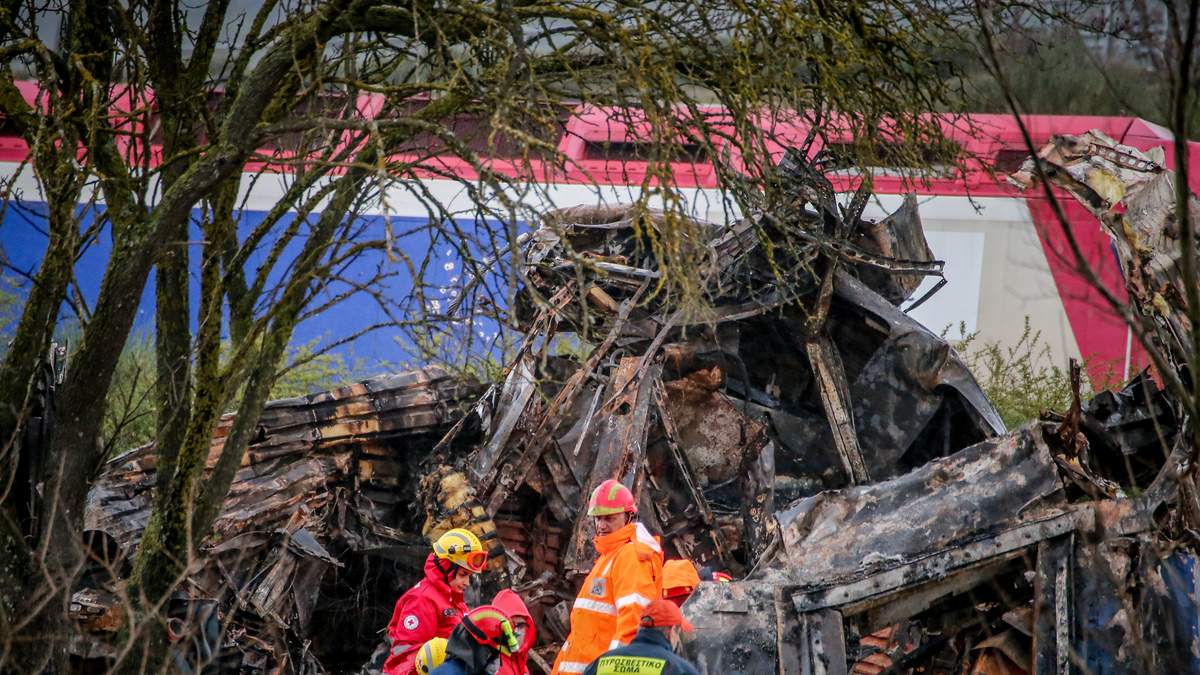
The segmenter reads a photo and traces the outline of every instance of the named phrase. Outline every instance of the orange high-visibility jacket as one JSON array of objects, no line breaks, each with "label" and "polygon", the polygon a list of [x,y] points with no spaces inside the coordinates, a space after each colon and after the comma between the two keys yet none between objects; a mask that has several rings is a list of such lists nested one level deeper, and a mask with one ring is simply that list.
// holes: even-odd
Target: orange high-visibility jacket
[{"label": "orange high-visibility jacket", "polygon": [[582,673],[593,660],[610,649],[629,643],[638,631],[642,611],[652,600],[660,597],[663,560],[662,549],[658,542],[641,523],[631,523],[617,531],[593,540],[599,557],[581,588],[570,615],[571,630],[555,662],[551,675]]}]

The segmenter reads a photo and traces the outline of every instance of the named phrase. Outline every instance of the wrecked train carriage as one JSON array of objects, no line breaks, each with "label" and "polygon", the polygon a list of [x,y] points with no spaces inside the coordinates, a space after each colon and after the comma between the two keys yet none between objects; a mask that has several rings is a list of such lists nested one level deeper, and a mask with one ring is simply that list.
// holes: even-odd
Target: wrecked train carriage
[{"label": "wrecked train carriage", "polygon": [[[169,610],[173,633],[189,640],[187,660],[207,658],[243,672],[319,672],[359,667],[374,646],[374,634],[389,620],[393,599],[418,577],[429,546],[421,532],[430,518],[419,498],[421,467],[435,443],[462,415],[462,410],[482,389],[437,367],[378,377],[327,392],[268,403],[214,526]],[[112,656],[115,634],[123,622],[123,608],[118,594],[151,511],[157,461],[153,446],[145,446],[110,460],[89,496],[85,519],[86,537],[96,561],[72,601],[72,613],[90,637],[75,644],[75,655],[85,660]],[[219,455],[233,416],[225,416],[216,430],[208,460],[211,469]],[[494,537],[489,520],[480,516],[472,526],[484,537]]]},{"label": "wrecked train carriage", "polygon": [[[914,199],[880,224],[860,219],[865,192],[844,208],[834,204],[828,181],[802,167],[792,167],[799,199],[776,214],[722,229],[692,222],[710,312],[689,316],[670,295],[646,295],[657,275],[644,236],[663,216],[633,209],[569,209],[555,214],[530,239],[522,261],[525,284],[516,313],[528,337],[499,381],[433,446],[431,439],[454,421],[453,404],[468,395],[434,370],[399,378],[397,399],[386,382],[273,405],[264,415],[262,436],[248,454],[218,526],[219,542],[189,575],[189,594],[234,612],[231,636],[244,664],[343,658],[336,643],[353,644],[385,624],[394,596],[344,599],[356,582],[400,592],[403,570],[416,571],[428,536],[461,524],[489,536],[493,518],[511,583],[524,595],[550,642],[563,639],[575,580],[590,564],[590,524],[580,511],[588,493],[605,478],[621,478],[640,496],[642,520],[662,535],[669,553],[742,574],[771,550],[777,540],[776,506],[829,489],[883,480],[1004,431],[999,418],[953,350],[898,309],[924,275],[940,273],[921,232]],[[96,525],[126,555],[144,525],[153,478],[152,450],[144,449],[113,463],[93,498]],[[552,356],[553,336],[565,332],[588,335],[595,346],[578,357]],[[371,421],[410,405],[446,413],[392,426]],[[283,592],[303,566],[321,591]],[[228,591],[256,600],[233,608]],[[402,560],[388,569],[374,561],[388,556]],[[416,486],[418,461],[427,477]],[[354,619],[326,628],[351,611]],[[314,635],[312,648],[293,650]]]},{"label": "wrecked train carriage", "polygon": [[[1107,406],[1086,406],[1077,417],[1058,423],[1033,423],[1008,435],[977,444],[891,480],[836,490],[800,500],[778,513],[781,546],[750,577],[732,584],[704,584],[683,609],[698,629],[686,650],[705,672],[853,673],[872,653],[870,635],[904,634],[886,660],[895,672],[1065,673],[1194,672],[1200,667],[1196,554],[1160,538],[1152,516],[1162,497],[1151,489],[1139,498],[1090,498],[1113,490],[1105,479],[1090,477],[1081,469],[1097,461],[1089,448],[1114,443],[1114,427],[1123,426]],[[1142,405],[1125,409],[1135,424],[1152,423],[1172,435],[1172,413],[1152,407],[1159,393],[1144,375],[1119,394]]]},{"label": "wrecked train carriage", "polygon": [[[1038,423],[965,449],[891,480],[840,489],[796,501],[778,514],[780,543],[743,582],[703,586],[684,608],[699,629],[687,651],[708,672],[848,673],[887,672],[972,673],[1057,673],[1200,672],[1200,569],[1195,547],[1194,466],[1189,461],[1186,410],[1143,373],[1119,392],[1105,392],[1083,405],[1079,400],[1052,424]],[[1173,175],[1162,165],[1162,153],[1144,154],[1091,131],[1079,137],[1056,137],[1014,177],[1024,187],[1040,176],[1065,189],[1098,216],[1124,262],[1130,299],[1148,323],[1164,368],[1188,362],[1182,283],[1175,261],[1179,228]],[[1194,195],[1185,207],[1195,213]]]},{"label": "wrecked train carriage", "polygon": [[[669,554],[742,574],[772,544],[775,506],[829,489],[897,475],[1005,430],[996,412],[953,349],[898,308],[916,287],[921,275],[880,274],[880,261],[912,258],[908,268],[937,270],[922,233],[913,198],[885,222],[836,223],[845,239],[829,239],[813,212],[802,213],[800,258],[786,280],[772,275],[755,228],[774,235],[783,224],[742,223],[726,232],[694,222],[689,231],[709,234],[706,276],[710,309],[691,317],[663,297],[645,301],[646,288],[658,277],[644,232],[663,223],[661,214],[624,209],[570,209],[556,213],[533,237],[524,255],[526,284],[517,313],[532,339],[517,353],[504,382],[495,386],[478,408],[485,436],[465,466],[491,510],[512,563],[515,584],[535,592],[553,635],[563,639],[574,585],[560,581],[587,571],[591,561],[589,521],[580,510],[591,490],[606,478],[619,478],[639,494],[641,519],[662,535]],[[559,332],[590,335],[596,346],[581,359],[547,357],[549,338]]]}]

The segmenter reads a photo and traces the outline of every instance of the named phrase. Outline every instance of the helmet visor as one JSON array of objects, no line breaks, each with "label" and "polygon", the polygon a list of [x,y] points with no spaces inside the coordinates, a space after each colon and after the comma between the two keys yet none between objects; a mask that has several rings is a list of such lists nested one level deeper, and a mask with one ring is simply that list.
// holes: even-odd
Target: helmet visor
[{"label": "helmet visor", "polygon": [[460,564],[473,572],[480,572],[485,568],[487,559],[487,551],[468,551],[462,555]]}]

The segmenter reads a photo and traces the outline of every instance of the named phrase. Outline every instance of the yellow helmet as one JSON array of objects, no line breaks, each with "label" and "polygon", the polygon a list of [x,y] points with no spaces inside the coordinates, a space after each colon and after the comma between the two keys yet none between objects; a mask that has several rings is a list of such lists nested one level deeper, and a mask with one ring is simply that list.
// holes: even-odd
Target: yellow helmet
[{"label": "yellow helmet", "polygon": [[415,668],[418,673],[426,675],[443,663],[446,655],[447,638],[435,637],[426,642],[419,650],[415,658]]},{"label": "yellow helmet", "polygon": [[441,535],[433,544],[434,555],[439,559],[448,561],[476,573],[481,572],[485,568],[487,557],[487,551],[474,533],[466,529],[460,528],[455,528]]}]

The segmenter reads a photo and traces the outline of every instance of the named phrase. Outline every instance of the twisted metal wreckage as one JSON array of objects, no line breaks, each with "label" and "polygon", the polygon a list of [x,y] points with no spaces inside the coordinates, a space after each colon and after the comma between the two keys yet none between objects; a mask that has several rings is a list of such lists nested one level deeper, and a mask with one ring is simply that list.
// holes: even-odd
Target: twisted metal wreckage
[{"label": "twisted metal wreckage", "polygon": [[[711,311],[691,317],[668,296],[645,299],[659,274],[645,241],[664,216],[617,208],[575,208],[555,213],[524,247],[524,284],[515,313],[529,337],[491,387],[460,381],[436,366],[268,405],[214,531],[170,609],[180,663],[207,660],[252,671],[312,672],[357,669],[368,657],[399,593],[417,577],[430,538],[453,526],[469,526],[490,543],[493,563],[474,600],[510,585],[526,599],[539,624],[545,656],[566,636],[569,606],[591,558],[589,520],[580,511],[591,488],[617,476],[638,494],[641,518],[664,539],[666,554],[729,571],[739,582],[703,583],[684,609],[698,629],[686,652],[707,673],[985,672],[1104,673],[1200,668],[1195,552],[1177,542],[1187,541],[1165,456],[1182,424],[1180,407],[1144,373],[1123,388],[1009,433],[954,349],[901,311],[924,276],[940,276],[941,266],[927,246],[913,197],[880,223],[862,219],[866,190],[839,207],[819,155],[808,162],[806,148],[788,153],[777,174],[796,199],[729,228],[710,227],[704,275]],[[85,522],[97,564],[75,596],[72,611],[89,632],[75,647],[84,663],[110,655],[122,620],[119,583],[147,519],[155,477],[154,448],[145,446],[111,460],[91,494]],[[552,335],[585,331],[597,339],[586,356],[555,355]],[[225,419],[212,442],[214,462],[230,420]],[[1110,154],[1092,152],[1069,161],[1103,163]]]}]

